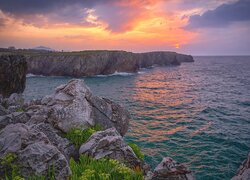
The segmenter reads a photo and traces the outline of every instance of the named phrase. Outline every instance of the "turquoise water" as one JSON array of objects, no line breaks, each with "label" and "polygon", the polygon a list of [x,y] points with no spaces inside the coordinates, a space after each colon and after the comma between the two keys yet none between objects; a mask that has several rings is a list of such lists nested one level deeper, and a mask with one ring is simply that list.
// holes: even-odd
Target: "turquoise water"
[{"label": "turquoise water", "polygon": [[[235,173],[239,166],[250,150],[250,57],[195,57],[195,63],[184,63],[180,66],[174,67],[157,67],[150,69],[146,69],[137,74],[126,74],[104,77],[83,78],[87,84],[96,95],[108,97],[115,101],[124,105],[129,109],[132,115],[131,127],[126,136],[126,140],[136,142],[141,147],[146,156],[146,161],[154,167],[165,156],[170,156],[182,163],[185,163],[194,173],[196,179],[230,179]],[[66,82],[72,78],[68,77],[36,77],[27,77],[27,83],[24,95],[29,99],[41,97],[47,94],[51,94],[56,86]]]}]

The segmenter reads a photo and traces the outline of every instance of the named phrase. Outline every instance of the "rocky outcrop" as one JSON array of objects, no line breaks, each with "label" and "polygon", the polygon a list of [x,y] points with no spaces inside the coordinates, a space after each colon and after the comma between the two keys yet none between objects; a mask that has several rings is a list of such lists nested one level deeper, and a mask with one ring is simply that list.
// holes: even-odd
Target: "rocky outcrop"
[{"label": "rocky outcrop", "polygon": [[188,55],[178,54],[174,52],[156,52],[140,53],[136,53],[121,51],[84,51],[80,52],[75,52],[61,53],[57,52],[53,53],[48,53],[29,55],[26,56],[28,64],[28,73],[39,75],[44,75],[49,76],[53,75],[60,76],[67,76],[78,77],[99,75],[101,74],[103,75],[112,74],[116,72],[137,72],[141,68],[146,68],[150,67],[154,65],[164,66],[171,65],[180,65],[181,62],[193,62],[193,57]]},{"label": "rocky outcrop", "polygon": [[90,137],[89,140],[80,147],[79,152],[81,154],[86,154],[98,159],[106,157],[117,160],[120,162],[125,164],[132,168],[139,167],[143,168],[142,167],[142,163],[140,159],[138,159],[133,151],[124,141],[122,137],[117,131],[115,128],[111,128],[104,131],[101,131],[97,132]]},{"label": "rocky outcrop", "polygon": [[7,153],[14,153],[17,157],[17,163],[20,168],[20,174],[26,178],[35,174],[40,175],[46,175],[49,168],[53,167],[55,172],[56,179],[66,179],[70,176],[71,172],[69,167],[68,162],[64,155],[52,144],[45,134],[40,131],[34,129],[24,124],[17,123],[19,124],[11,124],[7,126],[2,130],[0,132],[0,158],[4,157]]},{"label": "rocky outcrop", "polygon": [[186,166],[183,165],[178,163],[171,158],[169,157],[165,157],[162,161],[155,169],[153,172],[149,172],[146,178],[146,180],[194,180],[193,175],[192,177],[191,171],[188,170]]},{"label": "rocky outcrop", "polygon": [[233,177],[232,180],[250,180],[250,153],[249,153],[247,158],[242,164],[238,170],[236,174],[237,175]]},{"label": "rocky outcrop", "polygon": [[31,120],[34,124],[33,117],[39,122],[49,122],[50,124],[64,132],[68,132],[71,128],[81,128],[83,129],[99,124],[105,129],[115,127],[120,134],[123,135],[127,132],[129,123],[129,114],[127,110],[121,106],[107,99],[94,96],[87,86],[80,80],[70,80],[67,84],[59,86],[54,94],[45,97],[41,100],[41,104],[30,106],[26,109],[31,116]]},{"label": "rocky outcrop", "polygon": [[8,97],[13,93],[21,93],[24,91],[25,87],[27,68],[27,64],[24,56],[16,55],[1,55],[0,58],[0,95],[1,93],[4,97]]}]

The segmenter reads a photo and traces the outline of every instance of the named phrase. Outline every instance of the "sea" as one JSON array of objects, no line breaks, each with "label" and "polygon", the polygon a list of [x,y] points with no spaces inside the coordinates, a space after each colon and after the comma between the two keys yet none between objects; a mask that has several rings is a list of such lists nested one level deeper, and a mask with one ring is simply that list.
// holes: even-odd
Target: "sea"
[{"label": "sea", "polygon": [[[195,62],[191,63],[183,63],[179,66],[157,67],[157,66],[146,69],[142,69],[137,73],[117,73],[106,76],[102,75],[98,76],[81,78],[91,89],[94,94],[100,96],[109,98],[116,102],[121,104],[129,110],[131,114],[130,128],[125,137],[126,142],[134,142],[140,146],[145,155],[145,161],[150,164],[153,168],[161,161],[163,157],[169,156],[175,160],[188,166],[197,180],[223,179],[227,180],[232,178],[250,150],[250,56],[213,56],[194,57]],[[26,99],[36,99],[52,93],[57,86],[67,83],[72,77],[53,77],[35,76],[30,74],[27,75],[26,88],[24,94]]]}]

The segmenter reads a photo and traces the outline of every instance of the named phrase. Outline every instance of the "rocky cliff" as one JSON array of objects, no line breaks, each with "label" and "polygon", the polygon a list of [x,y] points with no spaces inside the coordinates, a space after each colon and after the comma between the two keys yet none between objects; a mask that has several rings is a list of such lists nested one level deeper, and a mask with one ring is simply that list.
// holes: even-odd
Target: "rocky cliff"
[{"label": "rocky cliff", "polygon": [[1,93],[4,97],[8,97],[13,93],[21,93],[23,92],[25,88],[26,76],[27,68],[27,64],[25,60],[25,57],[21,55],[1,55],[0,58],[0,95]]},{"label": "rocky cliff", "polygon": [[173,52],[156,52],[140,53],[136,53],[121,51],[84,51],[80,52],[76,52],[66,53],[61,52],[37,54],[30,55],[26,55],[27,60],[28,64],[28,73],[39,75],[44,75],[48,76],[52,75],[61,76],[72,76],[74,77],[91,76],[102,74],[103,75],[112,74],[116,72],[137,72],[141,68],[146,68],[150,67],[154,65],[164,66],[169,65],[180,65],[181,62],[193,62],[193,57],[188,55],[184,55]]}]

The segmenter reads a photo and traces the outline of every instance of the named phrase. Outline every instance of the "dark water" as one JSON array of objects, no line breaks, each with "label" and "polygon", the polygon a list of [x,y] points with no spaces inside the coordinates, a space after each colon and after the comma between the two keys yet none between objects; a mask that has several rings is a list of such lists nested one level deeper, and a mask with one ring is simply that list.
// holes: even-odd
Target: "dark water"
[{"label": "dark water", "polygon": [[[195,63],[185,63],[177,67],[158,67],[151,69],[143,70],[143,73],[133,75],[85,78],[84,79],[95,94],[111,98],[115,101],[124,104],[130,111],[133,117],[130,130],[126,136],[126,140],[136,142],[143,150],[146,155],[146,161],[154,167],[165,156],[170,156],[182,163],[184,163],[194,171],[196,179],[230,179],[235,173],[242,161],[250,150],[250,57],[195,57]],[[52,93],[54,88],[59,85],[66,82],[71,78],[61,77],[29,77],[27,80],[27,87],[25,92],[25,96],[30,99],[39,97]]]}]

